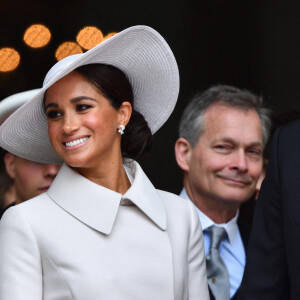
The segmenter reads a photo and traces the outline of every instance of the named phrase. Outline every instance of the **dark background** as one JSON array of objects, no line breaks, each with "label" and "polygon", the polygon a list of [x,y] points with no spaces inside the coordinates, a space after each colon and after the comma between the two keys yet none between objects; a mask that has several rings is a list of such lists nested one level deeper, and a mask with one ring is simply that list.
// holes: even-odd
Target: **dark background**
[{"label": "dark background", "polygon": [[[95,0],[72,1],[66,0],[56,1],[18,0],[0,0],[0,47],[14,47],[21,55],[21,62],[17,70],[7,73],[0,73],[0,99],[21,91],[41,87],[43,79],[47,71],[56,61],[54,55],[56,49],[63,41],[75,41],[78,31],[85,26],[97,26],[105,34],[115,31],[119,31],[134,25],[148,25],[159,31],[169,44],[175,55],[179,66],[181,81],[180,95],[174,112],[168,121],[154,137],[154,145],[151,153],[143,163],[144,169],[156,187],[178,193],[181,188],[182,174],[176,164],[173,148],[177,137],[178,121],[185,106],[194,93],[217,83],[228,84],[248,89],[263,96],[267,104],[275,110],[284,111],[292,109],[300,109],[299,89],[300,83],[299,43],[300,29],[299,23],[300,9],[300,0],[274,1],[257,0],[248,1],[236,0],[192,0],[179,1],[111,0],[107,1]],[[52,31],[52,39],[46,47],[37,50],[27,47],[22,39],[27,27],[36,23],[42,23]]]}]

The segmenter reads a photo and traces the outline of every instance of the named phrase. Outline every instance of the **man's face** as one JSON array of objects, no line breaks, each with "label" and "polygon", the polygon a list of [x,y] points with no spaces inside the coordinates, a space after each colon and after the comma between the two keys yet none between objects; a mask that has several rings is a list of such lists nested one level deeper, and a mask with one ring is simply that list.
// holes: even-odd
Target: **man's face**
[{"label": "man's face", "polygon": [[14,179],[16,190],[16,202],[19,203],[25,201],[42,193],[43,192],[47,191],[58,172],[61,166],[47,164],[43,164],[30,161],[14,155],[8,152],[5,156],[5,163],[7,172],[10,177]]},{"label": "man's face", "polygon": [[191,189],[198,194],[201,198],[207,200],[212,199],[219,201],[230,203],[240,203],[248,200],[255,190],[256,183],[262,171],[262,154],[263,150],[262,129],[261,123],[258,115],[255,110],[242,110],[225,106],[220,104],[216,104],[209,108],[204,115],[204,121],[205,129],[198,142],[195,147],[191,148],[188,158],[188,166],[187,177]]}]

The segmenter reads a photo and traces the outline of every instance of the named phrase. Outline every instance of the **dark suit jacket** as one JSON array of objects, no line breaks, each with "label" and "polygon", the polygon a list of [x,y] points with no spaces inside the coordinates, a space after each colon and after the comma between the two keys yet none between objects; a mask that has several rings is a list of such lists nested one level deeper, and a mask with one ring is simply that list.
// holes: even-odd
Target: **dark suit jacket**
[{"label": "dark suit jacket", "polygon": [[275,134],[272,143],[271,154],[265,180],[264,180],[256,206],[251,236],[248,248],[248,254],[245,272],[243,282],[240,291],[239,300],[277,300],[289,299],[296,300],[300,299],[300,180],[300,120],[299,120],[278,129]]},{"label": "dark suit jacket", "polygon": [[[252,221],[253,211],[254,211],[255,201],[254,197],[248,201],[242,204],[240,208],[240,212],[238,220],[238,225],[241,236],[245,249],[246,251],[249,239]],[[236,300],[238,296],[239,292],[239,288],[231,299],[232,300]],[[212,294],[210,288],[209,290],[210,298],[211,300],[215,300],[214,296]]]}]

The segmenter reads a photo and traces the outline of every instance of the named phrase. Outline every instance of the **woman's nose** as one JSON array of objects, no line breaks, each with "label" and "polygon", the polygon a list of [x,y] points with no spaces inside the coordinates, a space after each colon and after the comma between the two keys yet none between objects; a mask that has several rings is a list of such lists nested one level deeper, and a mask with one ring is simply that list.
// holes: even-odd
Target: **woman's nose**
[{"label": "woman's nose", "polygon": [[77,117],[72,115],[73,114],[65,114],[64,119],[62,130],[63,132],[64,133],[68,135],[73,133],[77,131],[79,128],[79,121]]}]

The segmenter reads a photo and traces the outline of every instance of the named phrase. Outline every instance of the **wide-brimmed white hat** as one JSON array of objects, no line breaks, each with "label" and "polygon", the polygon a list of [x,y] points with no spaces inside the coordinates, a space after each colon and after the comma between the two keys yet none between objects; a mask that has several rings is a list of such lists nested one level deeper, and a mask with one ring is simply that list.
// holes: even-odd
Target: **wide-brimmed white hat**
[{"label": "wide-brimmed white hat", "polygon": [[34,90],[30,90],[14,94],[4,99],[0,102],[0,125],[14,112],[24,104],[28,101],[32,99],[41,89],[32,89]]},{"label": "wide-brimmed white hat", "polygon": [[49,138],[47,120],[43,107],[44,94],[47,89],[61,78],[80,66],[88,64],[100,63],[115,66],[124,72],[132,86],[134,95],[134,108],[144,116],[152,132],[155,133],[167,120],[173,110],[176,103],[179,91],[179,74],[176,61],[170,48],[162,36],[155,30],[146,26],[133,26],[113,36],[85,53],[69,56],[55,64],[49,71],[44,79],[43,88],[29,101],[12,114],[0,127],[0,146],[12,153],[23,158],[43,163],[60,164],[61,160],[52,149]]}]

